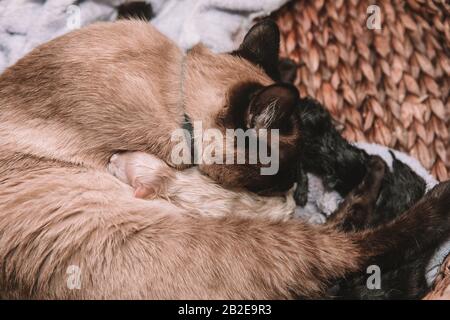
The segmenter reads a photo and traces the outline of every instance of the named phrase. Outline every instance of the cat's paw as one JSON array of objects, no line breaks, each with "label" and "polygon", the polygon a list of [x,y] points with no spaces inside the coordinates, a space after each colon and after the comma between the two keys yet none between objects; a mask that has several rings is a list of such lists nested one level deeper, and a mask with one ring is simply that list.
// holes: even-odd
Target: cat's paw
[{"label": "cat's paw", "polygon": [[130,185],[135,189],[135,196],[139,198],[146,198],[159,196],[165,193],[169,181],[174,175],[174,169],[170,168],[166,163],[157,157],[143,152],[124,152],[112,155],[108,167],[108,171],[115,176],[121,181]]},{"label": "cat's paw", "polygon": [[125,155],[120,153],[117,153],[112,155],[108,164],[107,167],[108,172],[113,175],[121,181],[127,184],[131,184],[131,183],[128,179],[126,167],[127,163],[127,159]]}]

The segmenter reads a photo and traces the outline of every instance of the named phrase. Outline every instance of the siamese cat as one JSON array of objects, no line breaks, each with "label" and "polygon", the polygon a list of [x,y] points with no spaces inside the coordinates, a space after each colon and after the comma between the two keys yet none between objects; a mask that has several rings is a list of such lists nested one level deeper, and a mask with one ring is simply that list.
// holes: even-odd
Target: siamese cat
[{"label": "siamese cat", "polygon": [[[227,186],[242,186],[254,191],[271,192],[289,189],[295,176],[291,171],[301,133],[294,107],[298,107],[298,93],[293,86],[273,82],[269,76],[277,62],[279,33],[274,22],[263,21],[251,29],[238,50],[231,54],[214,54],[200,45],[184,56],[177,46],[145,22],[124,21],[113,23],[100,23],[65,35],[37,48],[3,73],[0,80],[0,298],[65,299],[236,299],[321,298],[332,281],[375,264],[384,270],[404,261],[403,248],[418,249],[433,246],[450,228],[450,183],[442,183],[404,213],[391,222],[369,230],[345,233],[332,225],[312,226],[300,221],[276,221],[260,218],[251,219],[237,215],[218,218],[186,214],[186,210],[163,199],[138,199],[131,187],[107,172],[107,164],[113,154],[123,151],[149,152],[180,170],[185,168],[171,163],[170,153],[173,146],[169,133],[183,126],[184,119],[201,120],[205,128],[275,128],[280,130],[280,172],[273,176],[259,176],[261,164],[227,165],[199,165],[199,169],[214,180]],[[345,219],[345,210],[362,210],[373,205],[370,195],[376,193],[385,170],[381,163],[374,160],[366,178],[372,183],[364,183],[349,194],[341,215]]]}]

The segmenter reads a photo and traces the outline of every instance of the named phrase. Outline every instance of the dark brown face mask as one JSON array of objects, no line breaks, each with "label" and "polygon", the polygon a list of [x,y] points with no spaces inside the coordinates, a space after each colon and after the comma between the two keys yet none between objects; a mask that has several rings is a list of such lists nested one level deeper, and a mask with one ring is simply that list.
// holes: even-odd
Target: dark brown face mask
[{"label": "dark brown face mask", "polygon": [[247,109],[246,116],[246,123],[248,128],[261,129],[267,129],[276,128],[283,132],[286,127],[288,127],[289,121],[299,100],[299,95],[297,90],[293,85],[280,83],[281,84],[274,84],[260,89],[251,100]]},{"label": "dark brown face mask", "polygon": [[[217,123],[218,127],[229,129],[253,130],[257,134],[262,129],[267,131],[267,139],[256,134],[258,147],[258,152],[260,146],[266,144],[265,149],[271,160],[270,165],[262,164],[259,152],[256,164],[249,161],[249,145],[247,139],[245,145],[246,163],[231,166],[235,170],[241,173],[232,179],[234,183],[229,185],[230,179],[223,179],[224,183],[230,186],[243,186],[254,192],[261,192],[269,190],[278,191],[285,191],[291,187],[294,181],[293,166],[298,153],[299,123],[298,113],[295,111],[300,100],[297,89],[289,84],[278,83],[267,86],[263,86],[257,83],[241,83],[229,91],[229,104],[222,115],[218,116]],[[279,171],[273,175],[262,175],[261,168],[269,166],[276,165]],[[273,129],[277,129],[276,132],[278,141],[277,150],[271,150]],[[228,170],[226,164],[221,171],[225,174]],[[227,178],[236,174],[228,172]],[[239,149],[235,142],[235,150]],[[241,170],[240,166],[246,169]],[[213,177],[217,180],[218,176]]]}]

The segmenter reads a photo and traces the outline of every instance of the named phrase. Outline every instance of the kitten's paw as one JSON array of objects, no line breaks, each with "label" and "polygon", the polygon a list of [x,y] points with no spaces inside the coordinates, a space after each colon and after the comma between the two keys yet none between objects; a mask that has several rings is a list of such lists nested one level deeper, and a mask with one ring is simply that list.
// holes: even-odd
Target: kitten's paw
[{"label": "kitten's paw", "polygon": [[386,164],[382,158],[378,156],[370,156],[367,165],[367,171],[365,176],[361,184],[357,188],[356,194],[363,195],[370,195],[372,199],[377,198],[381,187],[381,184],[384,178],[387,168]]},{"label": "kitten's paw", "polygon": [[378,176],[378,177],[382,176],[380,177],[384,176],[387,166],[385,162],[381,157],[375,155],[371,155],[368,162],[368,170],[372,172]]},{"label": "kitten's paw", "polygon": [[301,182],[298,182],[296,186],[295,185],[294,198],[295,200],[297,205],[304,207],[306,204],[308,200],[308,183],[303,183],[303,181],[299,181]]}]

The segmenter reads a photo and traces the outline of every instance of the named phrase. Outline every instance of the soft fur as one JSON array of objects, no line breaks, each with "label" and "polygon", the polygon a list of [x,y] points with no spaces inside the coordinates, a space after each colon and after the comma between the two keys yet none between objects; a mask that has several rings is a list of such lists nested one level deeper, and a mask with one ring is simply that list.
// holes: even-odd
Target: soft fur
[{"label": "soft fur", "polygon": [[[235,103],[246,109],[254,99],[269,107],[272,100],[289,91],[294,92],[290,107],[295,107],[298,94],[295,87],[281,84],[282,93],[261,68],[238,56],[227,54],[214,54],[207,49],[199,45],[185,57],[178,47],[148,24],[137,21],[123,21],[114,23],[100,23],[65,35],[37,48],[3,73],[0,79],[2,112],[0,118],[2,125],[0,132],[2,148],[84,165],[93,168],[104,168],[112,154],[118,151],[129,150],[149,152],[171,164],[171,152],[178,141],[171,141],[172,133],[181,127],[187,113],[192,122],[201,121],[204,129],[214,128],[225,132],[225,128],[234,128],[244,119],[235,119],[232,115]],[[276,175],[259,175],[259,165],[234,166],[200,165],[200,169],[223,184],[245,186],[253,190],[267,189],[279,184],[283,192],[291,187],[294,181],[292,176],[286,184],[286,172],[292,171],[298,138],[298,127],[280,136],[280,150],[284,152],[279,165],[281,169]],[[258,43],[261,35],[256,28],[246,41]],[[294,126],[298,119],[290,113],[283,121]],[[246,90],[248,83],[253,83],[252,90]],[[265,98],[260,100],[260,94],[266,94]],[[231,119],[225,123],[219,119]]]},{"label": "soft fur", "polygon": [[[167,133],[181,126],[184,111],[179,106],[180,70],[183,60],[180,50],[148,25],[137,22],[122,22],[110,24],[100,24],[76,31],[39,47],[0,76],[0,298],[153,298],[157,299],[202,298],[212,299],[322,297],[329,283],[375,263],[385,270],[404,262],[407,247],[408,255],[433,246],[450,228],[450,182],[436,187],[410,209],[389,223],[366,231],[345,233],[332,226],[312,226],[299,221],[271,221],[267,219],[249,219],[234,215],[221,218],[192,216],[166,200],[144,200],[135,198],[133,189],[108,173],[106,167],[110,157],[120,151],[152,152],[167,161],[171,148]],[[192,119],[217,128],[217,114],[229,107],[227,94],[244,82],[253,82],[265,87],[273,84],[262,69],[238,56],[214,54],[199,46],[186,57],[186,74],[184,90],[184,110]],[[68,287],[68,268],[73,265],[81,267],[81,286],[79,290]],[[379,168],[365,173],[368,179],[382,179]],[[375,192],[371,187],[354,191],[362,195]],[[285,120],[295,129],[295,116]],[[255,176],[246,174],[241,176],[249,181]],[[287,146],[294,135],[287,133]],[[258,36],[246,40],[258,41]]]},{"label": "soft fur", "polygon": [[192,214],[213,217],[223,217],[234,215],[250,218],[266,218],[276,221],[285,221],[292,217],[296,206],[293,196],[293,189],[283,196],[261,196],[243,189],[233,189],[225,188],[199,172],[198,168],[191,168],[181,171],[177,171],[170,167],[161,160],[152,155],[141,152],[127,152],[113,155],[107,169],[120,180],[134,188],[136,197],[153,199],[158,198],[167,199],[171,204],[186,210],[186,214]]},{"label": "soft fur", "polygon": [[[280,220],[287,220],[292,218],[295,207],[295,202],[291,192],[284,197],[262,197],[244,190],[234,191],[224,188],[201,174],[196,168],[192,168],[178,172],[168,166],[162,161],[151,155],[140,152],[128,152],[113,156],[108,167],[109,171],[122,181],[134,187],[137,191],[142,190],[140,195],[166,199],[178,207],[186,210],[186,214],[196,214],[205,216],[224,217],[235,214],[249,218],[266,217],[275,221]],[[426,266],[433,252],[432,248],[413,257],[412,262],[405,259],[404,264],[390,270],[382,272],[382,289],[368,289],[366,284],[367,274],[364,270],[352,277],[348,276],[342,280],[328,292],[330,297],[344,299],[415,299],[423,297],[429,289],[425,280]],[[359,188],[374,188],[369,192],[361,192],[353,191],[342,204],[338,211],[330,216],[327,223],[343,230],[348,231],[376,227],[372,221],[376,219],[376,203],[385,178],[393,173],[383,171],[382,176],[376,180],[365,179],[363,184]],[[393,170],[394,174],[401,175],[405,166],[396,159]],[[370,164],[372,158],[368,157],[365,166],[376,170],[375,166]]]}]

